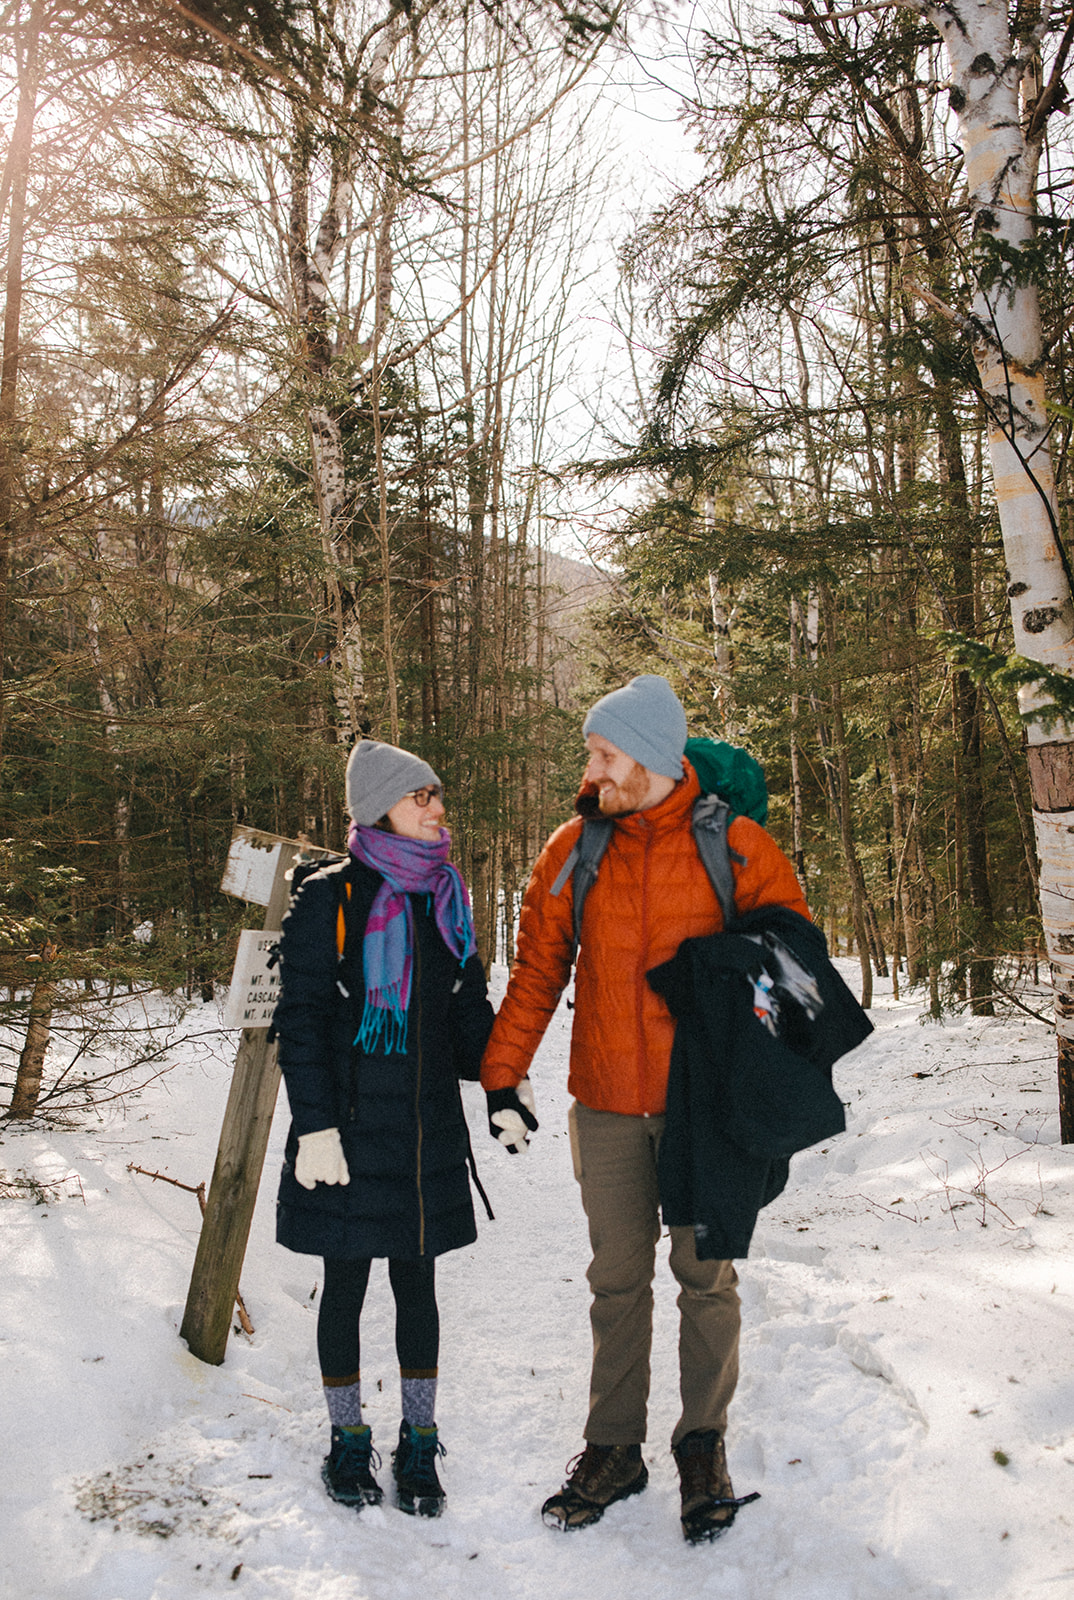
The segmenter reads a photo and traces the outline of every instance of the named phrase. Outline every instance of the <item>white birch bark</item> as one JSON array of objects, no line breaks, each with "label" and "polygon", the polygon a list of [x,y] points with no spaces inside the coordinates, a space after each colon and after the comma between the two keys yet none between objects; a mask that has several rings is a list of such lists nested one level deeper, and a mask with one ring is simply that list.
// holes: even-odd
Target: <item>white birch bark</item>
[{"label": "white birch bark", "polygon": [[[951,4],[920,6],[945,42],[951,66],[951,100],[965,157],[973,254],[979,282],[968,330],[988,411],[989,448],[1007,567],[1015,649],[1027,658],[1067,674],[1074,672],[1074,613],[1067,565],[1059,542],[1057,501],[1048,439],[1038,290],[1027,274],[1001,262],[1000,249],[1015,257],[1031,245],[1035,234],[1036,184],[1045,120],[1023,101],[1026,84],[1037,94],[1037,48],[1049,25],[1046,5],[1037,36],[1021,47],[1011,36],[1005,0],[953,0]],[[1061,1111],[1066,1060],[1074,1054],[1074,896],[1074,729],[1031,724],[1028,732],[1036,841],[1041,863],[1041,913],[1054,982],[1056,1026],[1060,1041]],[[1074,1119],[1067,1113],[1062,1137],[1074,1140]],[[1034,705],[1032,691],[1022,694],[1023,711]]]},{"label": "white birch bark", "polygon": [[[342,435],[338,416],[316,393],[307,412],[311,452],[313,484],[327,574],[327,587],[335,634],[331,665],[333,689],[344,742],[351,743],[357,734],[364,691],[364,670],[360,618],[356,604],[346,612],[338,567],[349,563],[349,548],[345,530],[346,482]],[[297,319],[306,336],[313,384],[318,387],[327,377],[330,359],[327,347],[330,276],[345,235],[346,216],[352,191],[352,177],[345,166],[335,170],[313,249],[307,252],[297,230],[301,223],[296,215],[292,242],[293,288]],[[317,351],[318,340],[326,347]]]},{"label": "white birch bark", "polygon": [[[335,628],[335,643],[332,656],[333,690],[345,744],[360,734],[365,696],[364,654],[360,613],[356,597],[347,603],[337,567],[350,564],[352,553],[347,526],[348,491],[341,425],[336,410],[317,395],[308,412],[315,493],[329,578],[328,587]],[[314,384],[330,377],[334,352],[330,329],[333,310],[349,311],[332,303],[332,279],[347,236],[359,163],[363,154],[358,134],[341,135],[332,163],[330,183],[311,250],[305,248],[305,235],[294,228],[295,292],[300,324],[306,331]],[[384,615],[391,617],[379,387],[382,375],[382,340],[390,318],[393,283],[392,233],[398,202],[398,186],[388,177],[379,187],[379,199],[364,226],[376,235],[371,333],[355,345],[355,353],[366,361],[374,418],[376,464],[380,510],[378,531],[385,585]],[[375,106],[385,93],[389,70],[400,45],[411,38],[404,12],[392,6],[383,24],[371,29],[362,42],[375,41],[362,84],[363,97]],[[390,621],[385,624],[391,739],[399,739]],[[407,83],[394,85],[392,119],[400,128]],[[340,126],[354,113],[351,100],[341,107]],[[404,76],[418,70],[412,59],[404,66]],[[308,204],[308,191],[302,190],[302,201]]]},{"label": "white birch bark", "polygon": [[[340,135],[333,156],[327,190],[314,230],[310,223],[313,198],[308,169],[307,131],[300,120],[294,131],[289,249],[295,318],[303,338],[311,396],[307,411],[313,482],[327,576],[327,588],[335,635],[330,667],[342,741],[350,744],[359,734],[365,697],[364,654],[360,614],[356,598],[347,599],[338,568],[351,565],[352,552],[347,527],[347,484],[342,432],[338,414],[324,391],[331,377],[335,351],[332,330],[333,311],[350,309],[334,304],[333,275],[346,242],[362,146],[355,130],[344,131],[353,116],[353,93],[360,77],[352,61],[352,88],[339,110]],[[374,104],[382,94],[391,57],[406,33],[406,20],[401,16],[372,31],[377,38],[362,87]],[[376,287],[374,347],[390,300],[390,264],[387,290],[379,280]]]},{"label": "white birch bark", "polygon": [[[716,671],[720,680],[716,692],[716,698],[721,710],[733,668],[733,655],[731,633],[731,615],[716,572],[710,571],[708,575],[708,584],[713,630],[713,653]],[[715,522],[715,498],[709,491],[705,497],[704,512],[706,536],[711,540]]]},{"label": "white birch bark", "polygon": [[116,789],[113,813],[113,823],[117,852],[117,864],[119,879],[117,908],[125,932],[129,925],[129,900],[127,890],[130,868],[130,826],[131,812],[129,795],[125,789],[122,763],[114,751],[120,733],[119,714],[109,684],[100,644],[100,621],[101,603],[98,595],[92,594],[90,600],[87,622],[87,642],[97,679],[98,697],[105,720],[103,728],[105,740],[110,752]]},{"label": "white birch bark", "polygon": [[708,577],[710,603],[713,626],[713,653],[717,672],[725,679],[729,678],[733,664],[731,638],[731,618],[715,572],[709,572]]},{"label": "white birch bark", "polygon": [[[971,334],[976,364],[989,412],[989,447],[1007,563],[1016,650],[1029,658],[1066,672],[1074,666],[1074,619],[1069,582],[1057,539],[1058,513],[1047,429],[1039,301],[1036,285],[993,263],[988,243],[993,240],[1017,252],[1033,242],[1040,140],[1026,141],[1019,86],[1030,61],[1020,56],[1009,34],[1006,6],[995,0],[960,0],[946,9],[929,7],[929,18],[945,38],[952,67],[952,94],[964,153],[978,268],[997,272],[997,281],[975,293]],[[1069,742],[1069,730],[1061,741],[1032,725],[1029,743]]]}]

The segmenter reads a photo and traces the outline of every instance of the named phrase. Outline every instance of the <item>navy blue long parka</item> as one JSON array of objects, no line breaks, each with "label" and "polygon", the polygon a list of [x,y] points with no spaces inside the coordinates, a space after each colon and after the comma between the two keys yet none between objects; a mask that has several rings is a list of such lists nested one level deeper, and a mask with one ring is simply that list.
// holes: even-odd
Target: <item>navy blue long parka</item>
[{"label": "navy blue long parka", "polygon": [[[493,1020],[483,968],[476,954],[461,968],[438,932],[428,895],[411,894],[415,948],[406,1053],[366,1053],[354,1044],[365,1001],[361,941],[381,876],[350,858],[317,871],[303,881],[284,920],[280,942],[281,994],[274,1020],[292,1117],[278,1195],[277,1241],[292,1250],[338,1259],[432,1257],[473,1242],[476,1231],[467,1164],[470,1143],[457,1079],[476,1079]],[[348,1185],[300,1186],[293,1175],[300,1134],[338,1127],[351,1179]],[[351,886],[344,957],[339,959],[336,933],[342,873]]]}]

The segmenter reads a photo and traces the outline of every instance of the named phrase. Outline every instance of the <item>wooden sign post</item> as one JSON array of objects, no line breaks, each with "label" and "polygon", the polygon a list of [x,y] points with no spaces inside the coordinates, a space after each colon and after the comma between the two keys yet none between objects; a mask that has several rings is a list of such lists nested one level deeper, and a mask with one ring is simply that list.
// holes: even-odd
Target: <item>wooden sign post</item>
[{"label": "wooden sign post", "polygon": [[[244,1027],[237,1055],[180,1333],[194,1356],[216,1366],[223,1362],[277,1096],[280,1076],[274,1044],[268,1044],[269,1017],[257,1011],[251,1026]],[[240,827],[234,836],[222,885],[223,891],[266,906],[264,933],[278,932],[290,894],[290,873],[297,856],[325,856],[328,852],[276,836]]]}]

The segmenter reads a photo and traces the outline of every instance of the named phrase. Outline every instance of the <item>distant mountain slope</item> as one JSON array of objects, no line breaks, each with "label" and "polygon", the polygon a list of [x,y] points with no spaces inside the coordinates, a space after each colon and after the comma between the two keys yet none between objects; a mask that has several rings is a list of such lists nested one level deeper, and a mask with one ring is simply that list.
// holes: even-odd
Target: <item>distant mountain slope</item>
[{"label": "distant mountain slope", "polygon": [[555,703],[559,706],[569,705],[580,675],[580,665],[577,648],[581,635],[585,608],[611,595],[614,582],[609,574],[589,562],[575,560],[547,550],[542,557],[545,582],[544,621],[551,641],[552,675]]}]

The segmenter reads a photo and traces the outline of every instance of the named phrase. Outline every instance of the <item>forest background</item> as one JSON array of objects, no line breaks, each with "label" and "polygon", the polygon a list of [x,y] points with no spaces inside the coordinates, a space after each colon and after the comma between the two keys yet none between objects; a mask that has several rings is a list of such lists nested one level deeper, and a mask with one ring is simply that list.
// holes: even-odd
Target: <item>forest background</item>
[{"label": "forest background", "polygon": [[[96,1028],[113,985],[207,992],[230,974],[239,929],[257,914],[218,891],[227,845],[237,822],[340,849],[343,763],[361,733],[419,750],[443,776],[484,960],[509,954],[518,896],[544,836],[567,815],[580,772],[579,711],[636,671],[663,671],[687,704],[692,730],[748,745],[768,771],[771,829],[792,857],[834,950],[858,954],[866,1004],[875,972],[920,989],[928,1012],[1022,1004],[1043,956],[1034,837],[1003,549],[986,439],[989,411],[965,328],[982,275],[946,57],[929,18],[910,7],[774,8],[458,0],[126,5],[15,0],[0,9],[0,94],[9,140],[0,185],[0,259],[7,264],[0,402],[0,974],[7,989],[0,1081],[58,1109],[83,1103],[95,1088],[74,1062],[54,1084],[40,1076],[54,1012]],[[1034,238],[1020,265],[1038,291],[1063,561],[1070,528],[1072,278],[1067,247],[1073,167],[1060,76],[1071,24],[1019,3],[1006,20],[1028,54],[1019,82],[1027,120],[1046,97]],[[682,176],[629,222],[617,186],[640,152],[608,148],[609,107],[632,74],[662,74],[675,63],[681,145],[658,148]]]}]

